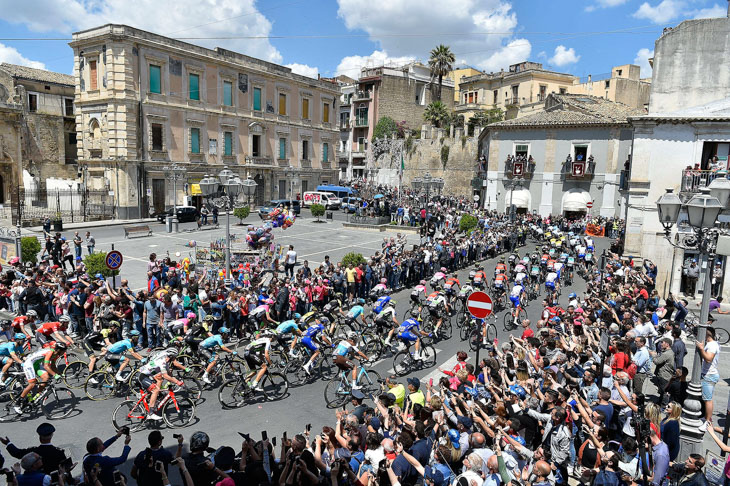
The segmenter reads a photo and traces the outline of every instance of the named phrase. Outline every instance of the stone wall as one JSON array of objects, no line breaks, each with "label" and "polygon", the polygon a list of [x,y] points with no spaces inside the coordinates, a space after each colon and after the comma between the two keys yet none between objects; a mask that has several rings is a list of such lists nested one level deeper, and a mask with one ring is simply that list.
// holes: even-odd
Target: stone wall
[{"label": "stone wall", "polygon": [[[438,88],[437,82],[430,87],[425,82],[405,77],[383,76],[381,85],[379,89],[378,110],[378,119],[386,116],[390,117],[397,122],[406,121],[408,127],[415,130],[424,123],[423,114],[427,105],[436,99]],[[453,87],[442,86],[442,102],[446,105],[448,110],[452,112],[454,104],[453,99]],[[425,93],[425,100],[421,100],[421,93]],[[417,94],[419,95],[419,102],[415,103]]]}]

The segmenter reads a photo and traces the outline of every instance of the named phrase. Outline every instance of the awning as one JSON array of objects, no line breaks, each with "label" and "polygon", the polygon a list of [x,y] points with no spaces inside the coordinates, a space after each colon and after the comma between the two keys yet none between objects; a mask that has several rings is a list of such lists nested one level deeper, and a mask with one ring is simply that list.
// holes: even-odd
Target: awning
[{"label": "awning", "polygon": [[531,196],[528,189],[523,188],[515,190],[506,192],[505,201],[505,206],[509,209],[510,203],[517,208],[529,209],[530,207]]},{"label": "awning", "polygon": [[200,188],[200,184],[192,184],[190,185],[191,189],[191,195],[194,196],[202,196],[202,192]]},{"label": "awning", "polygon": [[590,194],[586,191],[574,191],[568,192],[563,196],[563,211],[576,212],[587,211],[587,202],[591,200]]}]

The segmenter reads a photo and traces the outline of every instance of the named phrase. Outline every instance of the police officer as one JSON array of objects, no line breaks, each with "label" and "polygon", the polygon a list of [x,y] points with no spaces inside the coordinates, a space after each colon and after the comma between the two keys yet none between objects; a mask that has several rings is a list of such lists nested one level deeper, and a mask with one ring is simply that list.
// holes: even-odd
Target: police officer
[{"label": "police officer", "polygon": [[42,464],[43,472],[47,474],[58,470],[59,464],[67,460],[65,452],[61,449],[56,447],[51,444],[56,428],[51,424],[46,422],[39,425],[36,430],[39,437],[40,444],[34,447],[23,449],[18,448],[12,443],[8,437],[0,437],[0,441],[6,446],[9,454],[17,459],[21,459],[26,455],[30,453],[37,453],[42,459]]},{"label": "police officer", "polygon": [[409,399],[412,405],[417,404],[421,406],[425,406],[425,397],[422,391],[420,391],[420,381],[417,377],[412,377],[407,379],[409,395]]},{"label": "police officer", "polygon": [[351,393],[351,402],[355,408],[350,413],[356,417],[357,417],[359,423],[363,425],[364,421],[365,413],[369,407],[363,404],[365,396],[362,391],[358,389],[354,389]]}]

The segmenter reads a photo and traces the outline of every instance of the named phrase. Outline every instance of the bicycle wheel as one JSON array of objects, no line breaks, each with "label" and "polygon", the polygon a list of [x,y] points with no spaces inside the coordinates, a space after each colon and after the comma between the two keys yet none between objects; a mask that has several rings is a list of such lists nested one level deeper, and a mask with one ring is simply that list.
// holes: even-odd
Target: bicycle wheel
[{"label": "bicycle wheel", "polygon": [[523,320],[527,319],[527,313],[525,309],[521,307],[520,308],[517,316],[518,324],[515,325],[515,328],[519,327],[519,322],[520,324]]},{"label": "bicycle wheel", "polygon": [[478,328],[472,330],[468,338],[469,345],[470,351],[476,351],[481,344],[482,336],[480,331]]},{"label": "bicycle wheel", "polygon": [[14,407],[15,403],[14,401],[15,397],[13,395],[10,391],[3,391],[0,395],[0,423],[5,422],[9,422],[17,420],[20,416],[15,412]]},{"label": "bicycle wheel", "polygon": [[374,332],[368,331],[363,334],[360,339],[361,346],[360,346],[363,351],[371,360],[375,360],[379,359],[383,351],[382,344],[379,337]]},{"label": "bicycle wheel", "polygon": [[41,404],[42,411],[49,420],[55,420],[64,418],[68,416],[75,410],[77,401],[75,396],[71,390],[63,387],[52,387],[44,398]]},{"label": "bicycle wheel", "polygon": [[285,372],[288,362],[290,358],[285,350],[280,350],[272,350],[269,355],[272,362],[271,369],[280,372]]},{"label": "bicycle wheel", "polygon": [[376,395],[380,388],[380,381],[382,378],[379,373],[372,369],[367,369],[366,372],[358,376],[357,384],[361,387],[361,391],[366,397],[369,395]]},{"label": "bicycle wheel", "polygon": [[85,386],[86,381],[89,376],[88,363],[80,361],[74,361],[67,366],[64,371],[63,374],[64,383],[71,389],[79,389]]},{"label": "bicycle wheel", "polygon": [[139,430],[144,426],[144,422],[147,414],[146,409],[142,402],[138,402],[133,400],[125,400],[118,405],[114,410],[112,414],[112,423],[116,430],[119,430],[124,427],[129,427],[131,431]]},{"label": "bicycle wheel", "polygon": [[283,374],[276,372],[267,372],[263,377],[261,385],[263,389],[264,396],[270,401],[279,400],[285,397],[288,391],[289,384],[287,379]]},{"label": "bicycle wheel", "polygon": [[421,354],[420,356],[422,368],[430,368],[436,365],[436,351],[434,347],[430,345],[422,345]]},{"label": "bicycle wheel", "polygon": [[410,349],[408,348],[397,353],[393,359],[393,368],[397,376],[404,376],[410,371],[413,360],[412,356],[410,354]]},{"label": "bicycle wheel", "polygon": [[445,318],[439,330],[440,335],[442,340],[447,340],[451,338],[453,334],[453,327],[451,319]]},{"label": "bicycle wheel", "polygon": [[174,399],[171,399],[164,405],[161,413],[164,421],[169,428],[180,428],[191,424],[195,417],[195,403],[189,397],[176,395]]},{"label": "bicycle wheel", "polygon": [[112,374],[105,371],[98,371],[91,374],[85,382],[84,389],[86,396],[93,401],[99,401],[104,400],[112,396],[115,392],[116,386],[116,382],[115,378]]},{"label": "bicycle wheel", "polygon": [[515,327],[514,321],[514,317],[510,311],[509,313],[505,314],[503,318],[503,323],[504,331],[508,332],[512,331]]},{"label": "bicycle wheel", "polygon": [[328,408],[337,408],[345,403],[350,395],[349,387],[345,388],[345,382],[338,376],[334,376],[327,384],[324,390],[324,397]]},{"label": "bicycle wheel", "polygon": [[224,409],[228,409],[239,408],[245,404],[246,396],[250,391],[242,380],[237,378],[226,381],[221,386],[218,391],[218,398],[219,402]]},{"label": "bicycle wheel", "polygon": [[487,324],[486,337],[488,342],[490,342],[495,341],[493,340],[497,338],[497,331],[496,327],[493,323],[489,323]]},{"label": "bicycle wheel", "polygon": [[324,354],[318,358],[319,364],[319,372],[321,377],[325,380],[330,380],[334,378],[337,374],[338,367],[333,362],[332,354]]},{"label": "bicycle wheel", "polygon": [[716,326],[715,331],[715,338],[720,345],[722,345],[727,344],[730,340],[730,333],[726,330],[722,328]]}]

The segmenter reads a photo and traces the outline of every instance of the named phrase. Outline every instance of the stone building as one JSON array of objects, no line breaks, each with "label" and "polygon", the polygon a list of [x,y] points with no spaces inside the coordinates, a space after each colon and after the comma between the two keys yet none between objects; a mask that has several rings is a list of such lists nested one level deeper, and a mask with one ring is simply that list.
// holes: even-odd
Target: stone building
[{"label": "stone building", "polygon": [[74,81],[72,76],[3,62],[0,66],[0,204],[9,204],[14,195],[14,190],[20,187],[42,189],[53,186],[60,179],[73,182],[77,179],[76,136],[74,113]]},{"label": "stone building", "polygon": [[583,94],[603,97],[608,100],[615,101],[640,110],[647,110],[648,106],[651,87],[651,78],[640,79],[640,69],[638,65],[628,64],[614,67],[609,74],[596,76],[588,75],[585,80],[576,80],[576,84],[569,88],[568,92],[572,94]]},{"label": "stone building", "polygon": [[454,84],[454,103],[455,105],[460,103],[461,97],[460,84],[463,78],[483,74],[483,72],[469,66],[464,66],[460,67],[457,67],[450,71],[447,76]]},{"label": "stone building", "polygon": [[[226,166],[242,178],[251,177],[258,183],[254,200],[257,204],[313,189],[319,184],[337,181],[336,150],[340,137],[336,122],[339,91],[336,84],[293,74],[289,68],[220,48],[208,49],[124,25],[109,24],[73,34],[76,116],[79,160],[89,187],[108,188],[117,198],[118,218],[132,218],[185,202],[202,203],[196,184],[206,174],[216,174]],[[171,177],[173,163],[181,169],[177,178]]]},{"label": "stone building", "polygon": [[564,214],[570,217],[578,217],[587,213],[604,216],[619,216],[622,203],[619,191],[622,183],[621,175],[631,150],[632,131],[627,117],[641,114],[639,110],[595,96],[560,94],[549,94],[545,102],[543,110],[532,115],[491,124],[484,128],[479,137],[479,153],[481,161],[477,169],[477,180],[486,181],[479,195],[485,208],[503,211],[513,207],[517,213],[533,212],[543,216]]},{"label": "stone building", "polygon": [[[682,266],[686,259],[699,257],[697,252],[672,248],[664,237],[664,230],[658,219],[656,201],[671,187],[685,202],[718,177],[728,177],[728,156],[730,152],[730,17],[687,20],[672,28],[666,28],[655,43],[650,101],[648,115],[631,118],[634,134],[629,187],[625,252],[653,259],[659,269],[657,287],[663,295],[670,291],[677,294],[683,291]],[[729,272],[725,271],[719,294],[730,299]],[[678,239],[689,231],[686,225],[675,226],[672,239]],[[701,277],[697,284],[699,295],[704,292],[704,281]],[[728,262],[726,257],[720,256],[722,268],[726,270]],[[728,215],[723,213],[719,219],[725,223],[730,222]]]}]

